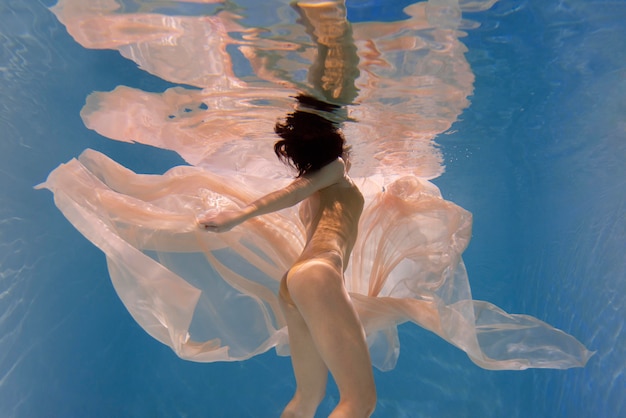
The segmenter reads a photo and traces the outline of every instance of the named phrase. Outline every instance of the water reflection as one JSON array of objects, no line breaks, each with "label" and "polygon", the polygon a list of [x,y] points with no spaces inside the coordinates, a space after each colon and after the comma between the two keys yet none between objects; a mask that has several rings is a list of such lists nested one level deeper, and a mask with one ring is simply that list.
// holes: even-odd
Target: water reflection
[{"label": "water reflection", "polygon": [[[346,20],[343,2],[326,2],[326,9],[293,7],[279,1],[269,2],[263,9],[273,11],[273,20],[266,18],[266,26],[252,26],[248,4],[221,3],[212,15],[192,16],[166,15],[155,13],[164,3],[139,2],[132,12],[115,2],[64,0],[52,9],[74,38],[84,47],[116,49],[147,71],[173,83],[198,87],[200,91],[183,87],[157,95],[126,88],[104,93],[94,93],[83,112],[86,125],[107,137],[123,141],[136,141],[176,151],[192,165],[211,166],[226,159],[213,157],[227,147],[236,152],[233,163],[241,171],[259,157],[274,162],[273,156],[264,151],[273,140],[270,127],[292,102],[288,97],[298,90],[349,106],[349,117],[359,122],[344,126],[354,150],[353,176],[414,174],[424,178],[434,178],[442,172],[442,159],[433,141],[436,135],[448,129],[468,103],[467,97],[472,91],[473,75],[464,56],[466,49],[459,39],[465,34],[458,29],[459,5],[449,4],[443,9],[456,12],[441,13],[442,7],[425,2],[414,4],[405,9],[408,19],[395,22],[367,22],[351,24]],[[130,129],[124,119],[138,122]],[[204,103],[207,107],[203,113],[199,107]],[[220,129],[225,122],[230,129]],[[173,140],[180,135],[186,140]],[[183,3],[168,2],[170,6]]]}]

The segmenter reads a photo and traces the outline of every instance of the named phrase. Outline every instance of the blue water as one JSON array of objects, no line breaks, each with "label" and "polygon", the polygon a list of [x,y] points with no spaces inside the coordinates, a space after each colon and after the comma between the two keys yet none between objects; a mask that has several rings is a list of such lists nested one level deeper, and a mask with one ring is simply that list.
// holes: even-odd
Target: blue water
[{"label": "blue water", "polygon": [[[487,11],[463,16],[482,24],[463,39],[476,80],[470,106],[448,134],[438,137],[446,162],[446,173],[435,181],[446,197],[475,213],[474,236],[465,257],[475,299],[489,300],[507,311],[532,314],[574,335],[596,353],[585,369],[490,372],[474,366],[462,352],[416,326],[400,327],[401,355],[396,370],[376,374],[379,398],[375,417],[626,417],[626,343],[621,335],[626,317],[626,136],[626,2],[572,0],[556,2],[502,0]],[[160,172],[183,161],[166,151],[108,140],[85,128],[78,114],[88,93],[108,90],[122,83],[148,91],[162,91],[170,85],[141,71],[114,51],[86,50],[75,43],[47,8],[52,2],[7,0],[0,7],[0,138],[0,417],[276,417],[294,389],[290,360],[268,353],[243,363],[186,363],[141,330],[129,316],[110,285],[103,255],[77,233],[54,207],[50,193],[32,190],[53,168],[91,147],[140,172]],[[351,16],[362,21],[383,2],[369,1],[350,2]],[[337,399],[337,390],[331,387],[318,416],[325,416]]]}]

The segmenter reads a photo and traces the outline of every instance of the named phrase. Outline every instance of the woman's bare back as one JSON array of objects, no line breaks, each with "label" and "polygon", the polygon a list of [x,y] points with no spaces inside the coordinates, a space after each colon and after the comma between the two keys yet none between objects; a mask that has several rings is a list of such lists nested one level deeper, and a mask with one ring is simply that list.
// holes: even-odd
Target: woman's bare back
[{"label": "woman's bare back", "polygon": [[337,262],[342,264],[337,266],[343,272],[347,266],[351,252],[357,237],[359,220],[363,209],[364,199],[361,193],[348,176],[344,175],[340,181],[313,194],[301,206],[300,216],[306,228],[307,237],[305,246],[301,255],[295,264],[298,264],[317,257],[332,258],[333,256],[338,258]]},{"label": "woman's bare back", "polygon": [[307,241],[300,257],[283,278],[280,285],[279,298],[288,326],[292,359],[297,385],[296,394],[283,413],[282,417],[303,416],[313,416],[318,405],[324,395],[328,370],[332,374],[339,388],[341,399],[331,416],[345,416],[364,417],[370,415],[375,405],[376,396],[370,358],[362,326],[343,282],[343,274],[357,237],[359,219],[364,205],[363,196],[345,173],[338,181],[313,193],[302,203],[300,215],[306,227]]}]

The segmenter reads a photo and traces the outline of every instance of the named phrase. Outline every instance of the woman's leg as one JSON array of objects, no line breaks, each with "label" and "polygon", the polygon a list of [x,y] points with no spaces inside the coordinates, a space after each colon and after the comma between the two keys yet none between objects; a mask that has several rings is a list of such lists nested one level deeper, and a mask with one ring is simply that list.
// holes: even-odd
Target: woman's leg
[{"label": "woman's leg", "polygon": [[305,321],[289,296],[285,277],[281,282],[279,296],[280,306],[287,322],[292,363],[297,386],[294,396],[282,413],[281,418],[300,417],[313,417],[319,405],[325,394],[328,372],[326,365],[317,350]]},{"label": "woman's leg", "polygon": [[[330,416],[334,418],[345,417],[367,417],[373,412],[376,401],[376,395],[371,363],[363,329],[343,283],[341,271],[333,261],[326,262],[322,259],[315,259],[302,264],[295,272],[290,273],[286,281],[289,295],[307,327],[319,355],[334,377],[340,392],[340,402]],[[318,365],[317,356],[314,360]]]}]

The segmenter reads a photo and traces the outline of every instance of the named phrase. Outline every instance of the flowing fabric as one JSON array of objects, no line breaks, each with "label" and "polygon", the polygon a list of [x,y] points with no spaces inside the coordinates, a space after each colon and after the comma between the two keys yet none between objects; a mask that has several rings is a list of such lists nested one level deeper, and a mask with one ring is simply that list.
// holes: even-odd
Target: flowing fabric
[{"label": "flowing fabric", "polygon": [[220,0],[172,1],[164,8],[160,2],[136,0],[132,5],[116,0],[61,0],[51,9],[76,41],[87,48],[116,50],[148,72],[178,86],[157,93],[124,86],[90,95],[81,113],[85,126],[113,140],[142,143],[176,152],[192,166],[175,167],[163,175],[138,175],[92,149],[54,170],[40,187],[50,189],[60,210],[79,231],[105,253],[113,286],[134,319],[153,337],[172,348],[182,358],[201,362],[242,360],[274,348],[281,356],[289,353],[287,329],[276,299],[280,280],[304,247],[307,205],[255,218],[223,234],[210,234],[196,226],[196,214],[242,206],[287,183],[289,174],[272,155],[272,125],[292,107],[292,96],[302,91],[343,106],[341,121],[353,153],[351,173],[366,199],[357,240],[344,281],[364,327],[374,366],[384,370],[394,368],[400,351],[396,325],[410,321],[430,330],[462,350],[478,365],[487,369],[564,368],[583,366],[592,354],[574,338],[530,316],[508,314],[490,303],[473,300],[461,255],[470,241],[472,217],[468,211],[443,199],[437,187],[427,181],[443,173],[442,156],[433,138],[449,129],[469,103],[474,77],[459,38],[476,25],[461,18],[461,11],[476,12],[490,8],[496,0],[430,0],[406,6],[403,19],[391,22],[349,22],[343,0],[291,5],[289,0],[247,1],[225,4]]},{"label": "flowing fabric", "polygon": [[[224,234],[208,233],[196,225],[195,215],[201,212],[245,205],[269,189],[266,180],[249,176],[241,180],[189,166],[175,167],[163,175],[138,175],[94,150],[86,150],[80,157],[56,168],[42,186],[53,191],[56,204],[70,222],[105,254],[113,286],[134,319],[153,337],[172,348],[182,358],[201,362],[242,360],[274,348],[278,354],[288,355],[288,335],[277,297],[280,279],[298,255],[304,243],[306,203],[299,212],[294,208],[252,219]],[[438,188],[427,181],[408,175],[382,187],[371,179],[355,179],[367,198],[358,237],[344,281],[366,332],[374,365],[383,370],[394,368],[399,352],[397,325],[409,320],[431,331],[467,353],[473,362],[486,369],[565,368],[583,366],[592,354],[574,338],[531,316],[508,314],[490,303],[472,300],[467,274],[461,256],[470,240],[472,217],[468,211],[442,198]]]}]

